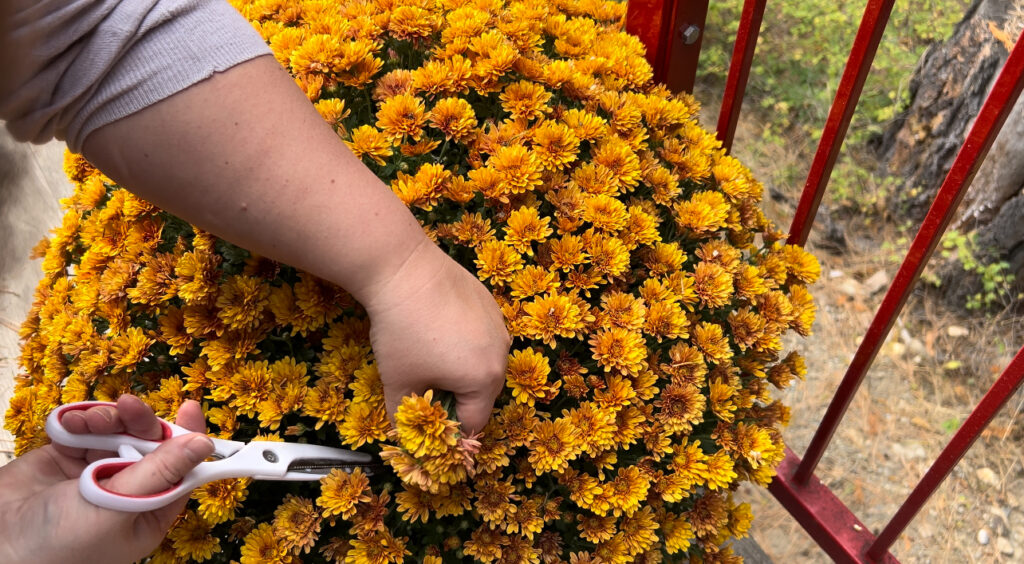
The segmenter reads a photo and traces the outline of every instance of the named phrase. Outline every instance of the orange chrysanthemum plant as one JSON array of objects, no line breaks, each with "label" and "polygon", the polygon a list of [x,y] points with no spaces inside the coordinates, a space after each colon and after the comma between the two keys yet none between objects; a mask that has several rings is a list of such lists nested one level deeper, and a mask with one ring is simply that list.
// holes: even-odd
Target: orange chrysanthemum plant
[{"label": "orange chrysanthemum plant", "polygon": [[308,0],[236,1],[340,138],[406,202],[436,242],[491,288],[514,338],[504,391],[481,437],[461,437],[448,407],[434,393],[405,400],[390,430],[363,311],[339,288],[216,239],[122,190],[76,155],[67,157],[67,172],[76,186],[61,227],[37,249],[46,275],[24,328],[23,371],[6,421],[21,454],[45,442],[44,417],[57,404],[130,392],[143,395],[161,416],[172,416],[186,397],[203,401],[213,433],[236,439],[300,440],[379,454],[395,471],[389,476],[336,472],[313,484],[229,480],[202,486],[154,556],[154,562],[469,562],[536,563],[736,561],[729,540],[746,534],[752,514],[733,494],[742,481],[767,485],[784,453],[779,429],[789,413],[771,394],[806,373],[800,355],[782,353],[785,331],[808,335],[816,310],[806,286],[819,277],[819,263],[773,227],[759,208],[762,186],[697,123],[695,100],[653,83],[640,41],[622,31],[623,4],[602,0]]}]

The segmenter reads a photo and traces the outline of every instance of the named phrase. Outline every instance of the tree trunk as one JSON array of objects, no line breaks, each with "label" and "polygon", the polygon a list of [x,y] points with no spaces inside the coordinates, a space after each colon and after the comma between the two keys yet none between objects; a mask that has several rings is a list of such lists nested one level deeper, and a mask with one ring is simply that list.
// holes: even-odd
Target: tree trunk
[{"label": "tree trunk", "polygon": [[[877,146],[886,174],[902,179],[898,189],[887,197],[892,215],[920,223],[950,167],[1008,54],[1007,36],[1015,40],[1024,19],[1024,0],[975,0],[949,40],[928,49],[919,63],[910,84],[911,105],[881,137]],[[1017,102],[966,195],[951,228],[973,237],[970,251],[979,264],[1006,262],[1009,267],[1002,272],[1024,279],[1024,104],[1023,98]],[[990,283],[995,274],[980,275],[964,268],[973,261],[955,255],[942,262],[933,261],[944,299],[951,306],[962,308],[968,303],[968,298],[982,292],[986,276]],[[1003,288],[1003,298],[1016,296],[1017,291],[1009,286]]]}]

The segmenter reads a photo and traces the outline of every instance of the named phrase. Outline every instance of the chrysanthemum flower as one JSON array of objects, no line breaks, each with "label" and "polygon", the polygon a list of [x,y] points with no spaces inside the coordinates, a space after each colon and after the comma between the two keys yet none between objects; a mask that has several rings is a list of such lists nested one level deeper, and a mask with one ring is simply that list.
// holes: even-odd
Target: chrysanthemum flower
[{"label": "chrysanthemum flower", "polygon": [[522,193],[538,188],[542,182],[542,164],[534,153],[521,144],[499,147],[487,162],[488,166],[492,168],[499,174],[501,179],[499,187],[501,191],[499,198]]},{"label": "chrysanthemum flower", "polygon": [[697,264],[693,276],[695,293],[700,298],[702,306],[712,310],[728,305],[731,301],[734,289],[732,275],[724,268],[718,264],[710,262],[702,261]]},{"label": "chrysanthemum flower", "polygon": [[[709,560],[732,557],[717,548],[749,527],[749,511],[727,494],[740,480],[765,485],[785,452],[777,428],[790,414],[770,393],[807,373],[801,357],[782,353],[785,332],[810,333],[816,311],[806,286],[820,276],[820,265],[771,224],[759,206],[763,186],[696,121],[697,101],[653,83],[640,41],[621,32],[622,3],[584,0],[571,6],[532,2],[416,3],[236,1],[326,122],[406,202],[431,239],[490,286],[516,345],[494,417],[478,438],[457,436],[457,423],[431,399],[413,399],[391,432],[364,311],[343,290],[299,270],[247,253],[190,226],[123,190],[82,159],[68,156],[67,169],[75,187],[62,225],[37,250],[46,278],[22,331],[24,377],[18,381],[5,425],[17,435],[17,454],[45,444],[42,419],[58,403],[137,392],[161,414],[172,415],[186,397],[203,397],[216,436],[242,441],[273,430],[296,440],[377,451],[394,472],[393,487],[334,473],[316,495],[298,483],[291,497],[269,500],[239,480],[209,484],[196,491],[188,513],[156,557],[206,559],[214,525],[242,548],[241,561],[290,561],[313,547],[327,560],[380,564],[407,559],[435,563],[466,555],[482,562],[655,562],[664,551]],[[451,525],[432,546],[411,545],[385,528],[396,508],[413,539],[442,521]],[[324,517],[346,534],[317,538]],[[551,522],[574,520],[580,533],[550,529]],[[543,494],[557,480],[568,499]],[[704,444],[687,436],[699,427]]]},{"label": "chrysanthemum flower", "polygon": [[177,556],[200,562],[210,559],[213,554],[221,551],[219,540],[212,535],[213,524],[205,520],[194,512],[188,510],[182,519],[178,521],[168,534],[168,538],[173,544],[174,550]]},{"label": "chrysanthemum flower", "polygon": [[407,206],[420,208],[429,211],[436,205],[453,177],[452,173],[440,165],[433,163],[427,163],[420,167],[414,175],[399,173],[396,181],[392,183],[392,189],[395,193]]},{"label": "chrysanthemum flower", "polygon": [[533,349],[513,351],[509,356],[506,377],[507,386],[512,389],[512,394],[516,401],[530,405],[534,405],[535,401],[548,401],[556,395],[560,383],[556,382],[554,386],[548,384],[548,376],[550,372],[550,366],[546,357]]},{"label": "chrysanthemum flower", "polygon": [[660,531],[664,540],[666,551],[670,554],[676,554],[688,550],[695,536],[689,523],[684,516],[667,513],[660,523]]},{"label": "chrysanthemum flower", "polygon": [[318,539],[322,518],[319,512],[314,505],[312,500],[288,494],[281,505],[274,512],[273,531],[275,535],[286,549],[299,553],[304,552],[308,553]]},{"label": "chrysanthemum flower", "polygon": [[392,98],[401,94],[412,94],[413,84],[413,76],[412,72],[406,69],[395,69],[383,75],[376,81],[372,96],[374,100],[381,101]]},{"label": "chrysanthemum flower", "polygon": [[584,402],[579,408],[562,411],[563,416],[567,417],[572,426],[580,431],[580,439],[583,452],[595,455],[613,446],[614,435],[616,428],[615,411],[611,409],[606,409],[592,402]]},{"label": "chrysanthemum flower", "polygon": [[533,253],[531,243],[540,242],[553,233],[549,226],[550,217],[541,217],[536,208],[523,206],[510,214],[507,220],[507,225],[505,237],[505,241],[518,251],[532,255]]},{"label": "chrysanthemum flower", "polygon": [[555,291],[542,296],[538,296],[522,307],[527,317],[523,320],[523,332],[530,337],[538,339],[553,347],[555,336],[573,338],[580,336],[587,323],[593,320],[593,316],[589,315],[586,304],[581,301],[577,296],[562,294]]},{"label": "chrysanthemum flower", "polygon": [[557,273],[548,270],[534,265],[530,265],[519,271],[515,274],[509,285],[512,297],[519,299],[527,298],[532,296],[554,292],[560,285]]},{"label": "chrysanthemum flower", "polygon": [[339,469],[334,469],[325,477],[321,479],[321,495],[316,501],[317,505],[323,510],[323,516],[328,518],[340,515],[344,519],[350,518],[355,512],[357,503],[369,501],[369,479],[360,468],[356,468],[349,473]]},{"label": "chrysanthemum flower", "polygon": [[482,243],[477,249],[477,255],[476,264],[478,268],[478,277],[482,280],[489,280],[492,284],[499,285],[509,282],[517,271],[523,268],[523,259],[520,253],[507,243],[496,240],[492,240]]},{"label": "chrysanthemum flower", "polygon": [[383,101],[376,115],[377,119],[376,126],[381,129],[393,143],[408,137],[418,141],[422,133],[422,129],[426,122],[426,113],[425,108],[421,100],[409,94],[399,94]]},{"label": "chrysanthemum flower", "polygon": [[577,159],[579,140],[572,130],[562,123],[548,120],[532,130],[532,137],[533,149],[544,168],[551,170],[560,170]]},{"label": "chrysanthemum flower", "polygon": [[445,98],[438,101],[429,112],[430,125],[445,134],[446,139],[459,141],[464,140],[473,132],[477,125],[477,120],[473,108],[464,98]]},{"label": "chrysanthemum flower", "polygon": [[439,455],[455,446],[457,441],[456,435],[457,424],[448,419],[448,414],[440,404],[433,401],[433,390],[427,390],[423,396],[413,395],[402,398],[395,415],[395,429],[400,445],[416,457],[433,456]]},{"label": "chrysanthemum flower", "polygon": [[231,376],[229,387],[232,396],[228,403],[240,413],[249,416],[255,416],[258,403],[268,398],[272,390],[273,382],[268,362],[264,361],[243,363]]},{"label": "chrysanthemum flower", "polygon": [[198,510],[199,515],[206,521],[214,525],[234,519],[237,511],[248,494],[248,486],[252,481],[247,478],[238,478],[209,482],[195,489],[192,494],[192,498],[198,501],[199,505]]},{"label": "chrysanthemum flower", "polygon": [[614,369],[630,374],[635,374],[646,365],[646,348],[642,337],[638,332],[630,331],[620,328],[612,328],[594,333],[589,341],[594,359],[607,371]]},{"label": "chrysanthemum flower", "polygon": [[509,544],[509,537],[494,529],[485,524],[483,524],[471,533],[469,540],[465,541],[463,545],[463,551],[483,563],[488,564],[497,560],[502,557],[503,547]]}]

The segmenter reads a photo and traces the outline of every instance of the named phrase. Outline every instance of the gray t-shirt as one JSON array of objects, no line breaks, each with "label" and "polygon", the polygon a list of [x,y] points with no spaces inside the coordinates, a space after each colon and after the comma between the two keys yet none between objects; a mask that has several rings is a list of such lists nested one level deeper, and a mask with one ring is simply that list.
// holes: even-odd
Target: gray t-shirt
[{"label": "gray t-shirt", "polygon": [[138,111],[234,65],[271,52],[257,31],[225,0],[0,0],[7,4],[0,11],[0,35],[0,69],[6,76],[0,78],[0,117],[16,139],[41,143],[53,138],[66,140],[70,150],[79,152],[86,136],[96,129]]}]

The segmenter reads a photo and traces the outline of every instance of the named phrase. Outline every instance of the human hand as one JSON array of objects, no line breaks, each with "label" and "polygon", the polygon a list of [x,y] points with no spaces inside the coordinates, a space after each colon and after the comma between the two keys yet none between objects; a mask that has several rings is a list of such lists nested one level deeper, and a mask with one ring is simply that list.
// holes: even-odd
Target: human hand
[{"label": "human hand", "polygon": [[[88,450],[50,444],[30,452],[0,469],[0,562],[62,563],[76,562],[131,563],[147,555],[160,543],[187,501],[187,496],[155,511],[143,513],[125,513],[97,507],[84,499],[79,492],[78,477],[88,464],[98,459],[117,455],[106,451]],[[213,453],[214,447],[207,435],[190,434],[173,438],[135,464],[116,474],[104,482],[105,487],[120,494],[145,495],[163,491],[179,481],[198,464]],[[104,406],[64,415],[61,421],[69,432],[103,434],[126,432],[147,439],[159,439],[162,434],[160,424],[150,408],[136,396],[120,396],[116,407]],[[200,404],[187,400],[180,407],[176,424],[201,434],[206,428]]]},{"label": "human hand", "polygon": [[379,286],[371,297],[363,301],[371,320],[370,338],[383,384],[387,412],[392,421],[401,398],[412,393],[423,394],[427,389],[446,390],[455,394],[457,415],[466,437],[482,430],[489,418],[496,398],[503,388],[510,340],[501,311],[485,286],[429,240],[425,239],[394,276]]}]

